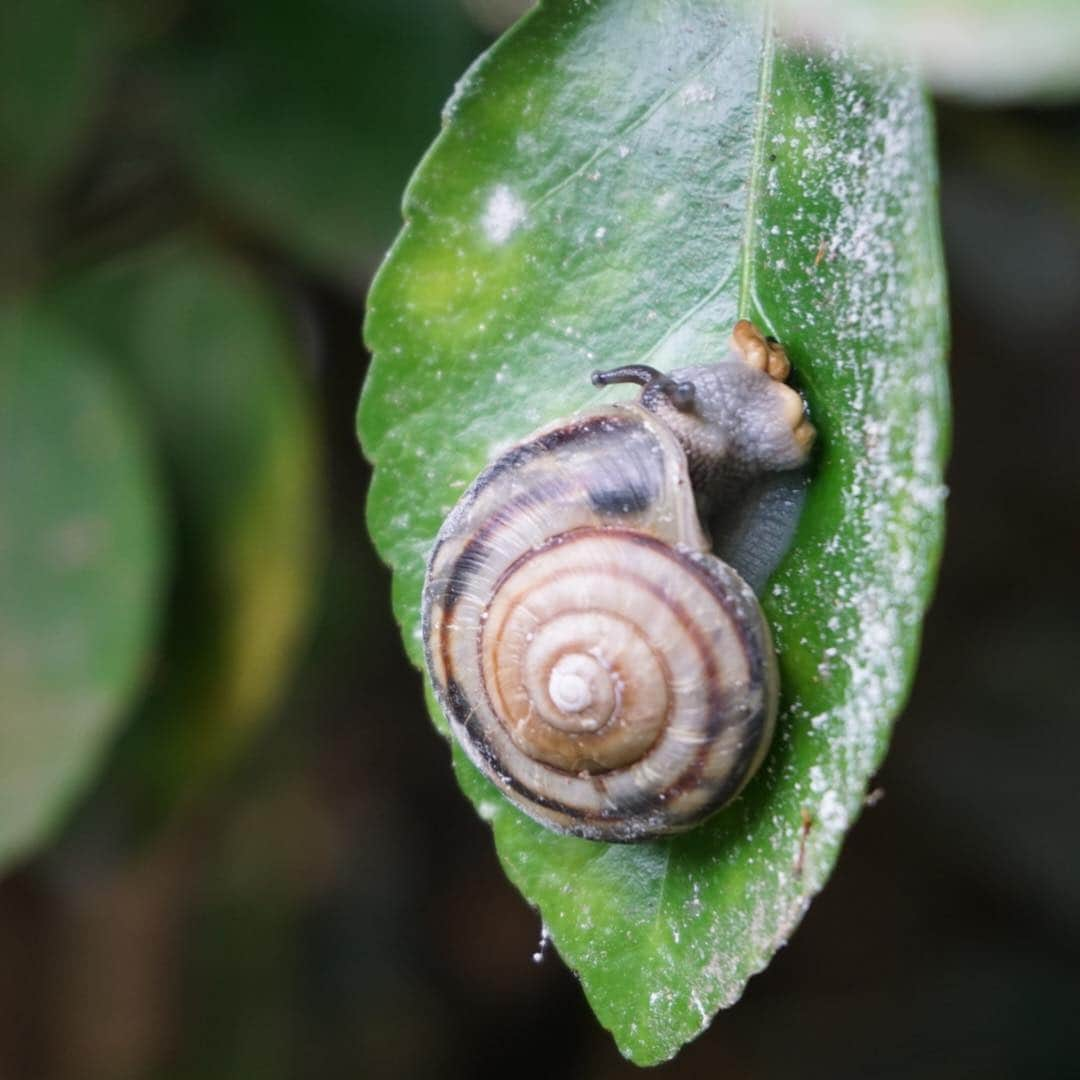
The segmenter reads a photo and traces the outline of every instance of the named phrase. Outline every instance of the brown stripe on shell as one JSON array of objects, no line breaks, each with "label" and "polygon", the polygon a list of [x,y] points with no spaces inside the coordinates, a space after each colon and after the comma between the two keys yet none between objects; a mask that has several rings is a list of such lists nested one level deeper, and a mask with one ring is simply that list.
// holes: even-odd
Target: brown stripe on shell
[{"label": "brown stripe on shell", "polygon": [[508,788],[530,801],[545,808],[572,818],[582,818],[587,816],[587,812],[556,800],[527,788],[503,767],[502,761],[487,738],[474,710],[469,705],[458,683],[451,679],[447,685],[447,702],[455,709],[465,713],[465,718],[456,720],[465,731],[472,744],[487,763],[495,777]]},{"label": "brown stripe on shell", "polygon": [[[529,801],[571,818],[582,818],[588,816],[588,812],[543,795],[528,788],[508,771],[498,753],[487,738],[477,712],[470,702],[459,682],[449,673],[452,669],[447,635],[443,634],[440,644],[444,668],[448,673],[443,704],[451,720],[463,729],[472,745],[487,764],[494,776],[505,786]],[[441,687],[435,686],[441,700],[444,695]],[[498,713],[491,712],[498,718]]]},{"label": "brown stripe on shell", "polygon": [[[479,475],[444,524],[440,536],[454,535],[457,521],[465,519],[479,497],[498,477],[531,461],[551,454],[571,441],[585,447],[591,443],[614,440],[628,428],[642,428],[641,419],[634,414],[627,412],[584,417],[547,432],[533,440],[510,448]],[[471,566],[481,565],[490,547],[492,537],[530,503],[564,498],[574,493],[575,485],[553,477],[541,501],[531,490],[504,504],[492,513],[469,539],[447,573],[441,600],[448,616],[464,593]],[[597,514],[641,513],[657,498],[657,493],[628,485],[613,491],[585,489],[584,493]],[[428,568],[436,565],[443,544],[440,539],[431,555]]]},{"label": "brown stripe on shell", "polygon": [[[489,516],[461,550],[447,575],[442,597],[442,603],[446,616],[450,616],[466,590],[468,577],[475,573],[475,569],[483,565],[483,561],[491,548],[493,539],[501,530],[510,525],[522,510],[531,503],[537,502],[535,493],[527,492],[509,501]],[[547,494],[549,499],[567,495],[571,489],[570,485],[553,480]]]},{"label": "brown stripe on shell", "polygon": [[640,421],[631,413],[621,414],[612,412],[600,417],[592,415],[572,420],[542,434],[530,441],[519,444],[506,452],[481,473],[474,484],[477,494],[495,478],[505,472],[535,457],[549,454],[567,443],[579,441],[584,443],[614,436],[629,427],[640,425]]}]

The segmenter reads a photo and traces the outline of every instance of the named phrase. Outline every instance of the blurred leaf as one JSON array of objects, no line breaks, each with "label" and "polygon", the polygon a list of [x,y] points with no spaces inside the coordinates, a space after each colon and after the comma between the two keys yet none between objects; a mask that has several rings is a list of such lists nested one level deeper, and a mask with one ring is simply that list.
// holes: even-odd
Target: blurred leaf
[{"label": "blurred leaf", "polygon": [[4,188],[15,186],[24,191],[50,182],[71,157],[98,102],[106,76],[102,62],[109,26],[100,6],[85,0],[13,0],[0,6],[0,171]]},{"label": "blurred leaf", "polygon": [[642,6],[599,0],[590,4],[548,3],[520,23],[460,83],[443,133],[410,183],[404,229],[371,291],[366,332],[375,357],[360,409],[360,433],[376,467],[368,504],[371,533],[395,571],[395,607],[410,654],[420,664],[420,598],[426,555],[450,505],[496,450],[541,424],[595,402],[587,375],[594,367],[644,361],[665,368],[722,357],[736,316],[749,315],[787,344],[821,438],[815,473],[794,546],[762,596],[780,654],[783,694],[778,736],[765,766],[736,804],[689,834],[654,843],[614,846],[553,835],[518,812],[454,749],[461,784],[494,829],[500,859],[514,883],[538,906],[560,952],[577,973],[598,1016],[635,1063],[659,1062],[703,1029],[783,944],[828,876],[888,741],[891,722],[906,695],[940,548],[948,408],[944,370],[945,300],[938,232],[931,118],[918,84],[906,73],[886,72],[834,50],[827,61],[779,45],[759,16],[746,21],[705,0]]},{"label": "blurred leaf", "polygon": [[263,0],[216,0],[194,5],[185,29],[162,59],[162,72],[172,92],[181,146],[200,183],[228,203],[238,215],[321,268],[353,276],[371,264],[390,242],[396,225],[400,192],[416,158],[437,129],[437,109],[449,86],[480,47],[476,34],[456,3],[445,0],[319,0],[303,5],[266,4]]},{"label": "blurred leaf", "polygon": [[48,839],[60,816],[93,772],[145,666],[154,636],[165,550],[157,487],[143,433],[121,388],[86,344],[61,332],[43,316],[24,307],[0,310],[0,866]]},{"label": "blurred leaf", "polygon": [[100,7],[86,0],[10,0],[0,5],[0,233],[0,285],[7,278],[25,280],[40,240],[38,233],[50,223],[38,219],[40,208],[80,148],[105,89],[107,70],[104,60],[113,28]]},{"label": "blurred leaf", "polygon": [[840,35],[848,35],[863,47],[916,61],[935,90],[966,97],[993,100],[1021,100],[1027,98],[1075,97],[1080,88],[1080,6],[1073,0],[829,0],[776,0],[777,19],[790,32],[823,44]]},{"label": "blurred leaf", "polygon": [[176,801],[191,794],[248,741],[288,676],[310,601],[314,575],[320,486],[311,411],[306,389],[298,377],[295,345],[271,297],[238,265],[198,244],[186,243],[128,257],[62,283],[55,301],[73,323],[109,346],[153,418],[173,497],[179,559],[164,663],[140,715],[120,740],[114,764],[117,782],[136,798],[138,826],[152,826]]}]

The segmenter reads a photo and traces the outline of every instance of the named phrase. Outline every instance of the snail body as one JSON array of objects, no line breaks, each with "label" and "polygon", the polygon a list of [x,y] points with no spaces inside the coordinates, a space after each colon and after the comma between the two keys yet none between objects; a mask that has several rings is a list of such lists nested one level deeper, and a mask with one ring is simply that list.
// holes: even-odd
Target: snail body
[{"label": "snail body", "polygon": [[712,554],[702,522],[769,472],[795,469],[805,463],[813,435],[800,397],[783,382],[789,368],[782,351],[746,322],[736,326],[730,362],[664,374],[637,365],[594,376],[599,385],[627,380],[643,385],[637,403],[604,405],[546,426],[504,453],[481,473],[446,519],[429,560],[423,598],[423,633],[428,670],[453,734],[481,770],[526,813],[557,831],[593,839],[629,842],[688,829],[737,796],[768,750],[775,720],[779,681],[769,630],[753,591],[734,569]]}]

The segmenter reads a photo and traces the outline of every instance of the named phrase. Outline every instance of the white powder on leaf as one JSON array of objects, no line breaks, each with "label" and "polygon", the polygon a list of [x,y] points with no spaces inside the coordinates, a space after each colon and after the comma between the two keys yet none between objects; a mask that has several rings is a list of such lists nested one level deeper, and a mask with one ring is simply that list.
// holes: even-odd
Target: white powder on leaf
[{"label": "white powder on leaf", "polygon": [[493,244],[502,245],[512,236],[526,216],[526,206],[506,184],[499,184],[493,190],[488,198],[482,218],[482,226],[486,237]]}]

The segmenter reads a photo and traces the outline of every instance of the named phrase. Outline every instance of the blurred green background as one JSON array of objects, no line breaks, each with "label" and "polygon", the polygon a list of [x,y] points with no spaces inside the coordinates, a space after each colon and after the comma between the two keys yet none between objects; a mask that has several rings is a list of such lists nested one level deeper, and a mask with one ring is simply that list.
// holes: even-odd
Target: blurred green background
[{"label": "blurred green background", "polygon": [[[399,196],[461,71],[525,5],[503,0],[316,0],[303,6],[250,0],[14,0],[0,17],[0,1078],[632,1076],[555,954],[534,963],[540,924],[501,875],[486,828],[459,794],[390,615],[388,575],[372,554],[362,519],[367,470],[355,444],[354,410],[367,359],[360,338],[365,287],[397,229]],[[991,1077],[1076,1075],[1070,1023],[1080,985],[1080,869],[1073,832],[1080,733],[1071,665],[1080,651],[1080,475],[1074,416],[1080,397],[1080,113],[1071,105],[979,108],[940,103],[943,221],[952,292],[955,437],[946,557],[914,694],[879,782],[886,796],[854,830],[835,877],[790,945],[707,1034],[661,1071],[672,1076]]]}]

